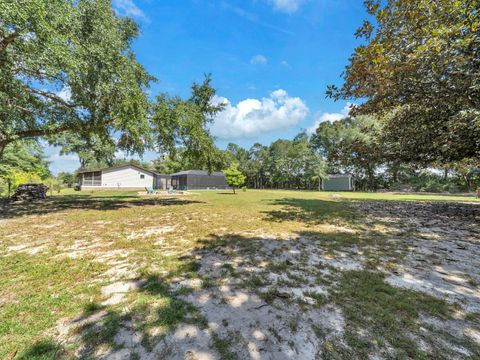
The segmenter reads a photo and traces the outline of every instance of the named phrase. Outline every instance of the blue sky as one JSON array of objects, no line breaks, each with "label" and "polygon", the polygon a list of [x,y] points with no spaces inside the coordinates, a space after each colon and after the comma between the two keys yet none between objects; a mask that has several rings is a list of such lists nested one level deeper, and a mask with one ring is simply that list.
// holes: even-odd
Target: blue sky
[{"label": "blue sky", "polygon": [[[222,149],[231,141],[248,148],[255,142],[268,144],[279,138],[291,138],[303,129],[313,129],[319,121],[338,120],[346,113],[347,102],[336,102],[325,98],[326,85],[341,83],[340,75],[349,57],[358,43],[353,34],[366,16],[362,0],[210,0],[113,0],[114,6],[119,14],[135,18],[141,26],[141,34],[134,44],[138,59],[152,75],[160,80],[151,87],[151,95],[167,92],[173,95],[188,97],[192,81],[201,81],[204,73],[211,73],[218,93],[218,100],[228,103],[226,110],[218,116],[211,128],[212,133],[217,137],[217,145]],[[54,173],[74,170],[79,166],[75,155],[59,156],[57,148],[48,147],[47,153],[52,162],[51,168]],[[143,159],[148,161],[156,157],[155,153],[146,153]]]}]

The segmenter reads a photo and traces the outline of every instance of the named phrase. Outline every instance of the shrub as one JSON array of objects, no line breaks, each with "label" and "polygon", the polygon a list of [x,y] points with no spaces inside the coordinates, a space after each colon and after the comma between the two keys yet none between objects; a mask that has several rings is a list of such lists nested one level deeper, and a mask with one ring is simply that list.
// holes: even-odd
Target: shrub
[{"label": "shrub", "polygon": [[394,183],[390,186],[390,190],[406,191],[425,192],[448,192],[452,193],[462,191],[462,185],[459,181],[459,177],[450,177],[446,179],[441,176],[435,174],[427,173],[422,173],[415,176],[411,176],[402,180],[401,182]]},{"label": "shrub", "polygon": [[11,184],[11,193],[15,192],[19,185],[29,183],[41,183],[42,180],[39,174],[31,172],[19,171],[14,170],[5,175],[0,181],[0,195],[4,196],[8,196],[8,180]]},{"label": "shrub", "polygon": [[48,187],[49,187],[49,191],[52,196],[53,192],[60,193],[60,192],[62,188],[62,182],[59,180],[55,178],[50,178],[45,181],[45,182]]}]

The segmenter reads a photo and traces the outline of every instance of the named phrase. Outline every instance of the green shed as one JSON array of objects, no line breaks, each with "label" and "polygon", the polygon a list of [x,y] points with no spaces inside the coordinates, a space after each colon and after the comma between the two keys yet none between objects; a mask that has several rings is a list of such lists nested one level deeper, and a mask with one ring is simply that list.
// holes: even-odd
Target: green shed
[{"label": "green shed", "polygon": [[354,191],[354,183],[352,175],[327,175],[327,178],[322,180],[322,190],[327,191]]}]

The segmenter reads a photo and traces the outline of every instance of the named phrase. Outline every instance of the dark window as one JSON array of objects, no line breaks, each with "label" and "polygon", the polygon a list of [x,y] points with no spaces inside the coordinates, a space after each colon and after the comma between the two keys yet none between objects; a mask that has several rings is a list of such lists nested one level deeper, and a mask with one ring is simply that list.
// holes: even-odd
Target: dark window
[{"label": "dark window", "polygon": [[96,186],[101,186],[101,172],[94,172],[93,175],[93,185]]},{"label": "dark window", "polygon": [[144,174],[140,174],[140,179],[145,179],[145,175]]},{"label": "dark window", "polygon": [[88,173],[84,173],[83,176],[83,180],[82,184],[84,185],[97,186],[101,186],[101,172],[90,172]]}]

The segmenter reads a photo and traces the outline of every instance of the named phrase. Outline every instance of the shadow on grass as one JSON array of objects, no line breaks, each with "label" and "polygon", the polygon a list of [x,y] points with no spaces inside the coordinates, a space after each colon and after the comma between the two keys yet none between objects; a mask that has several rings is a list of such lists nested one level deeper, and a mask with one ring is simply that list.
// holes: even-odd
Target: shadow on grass
[{"label": "shadow on grass", "polygon": [[[139,280],[143,285],[135,292],[130,294],[129,305],[104,306],[96,304],[87,304],[83,314],[73,321],[82,351],[78,354],[80,358],[158,358],[163,359],[194,358],[196,352],[212,358],[253,360],[259,357],[251,348],[262,348],[262,355],[285,359],[289,353],[295,358],[323,358],[327,359],[368,358],[373,354],[388,358],[425,358],[448,359],[456,350],[437,340],[461,342],[433,329],[421,330],[421,315],[450,319],[454,310],[443,301],[422,293],[394,287],[385,282],[385,274],[373,271],[340,269],[320,263],[309,263],[304,257],[321,256],[325,250],[321,246],[327,238],[323,234],[297,233],[304,243],[296,243],[297,239],[266,239],[235,234],[215,235],[199,241],[199,247],[177,258],[177,268],[166,274],[144,274]],[[21,355],[20,359],[43,359],[68,358],[68,353],[55,342],[45,341],[34,345]],[[323,323],[323,317],[336,315],[335,308],[341,311],[341,332],[336,332]],[[309,303],[296,299],[299,288],[306,288],[314,303]],[[182,285],[188,279],[199,279],[202,285],[198,287]],[[327,294],[314,293],[315,286],[328,286]],[[313,242],[320,240],[318,247],[303,248],[308,242],[307,236]],[[478,346],[469,343],[471,353],[478,356]],[[329,241],[341,241],[347,235],[342,233]],[[362,245],[349,240],[345,246],[357,247]],[[315,278],[315,284],[309,284],[309,277]],[[248,347],[241,344],[254,344]]]},{"label": "shadow on grass", "polygon": [[[35,360],[58,359],[66,359],[71,358],[71,354],[68,353],[61,344],[56,341],[52,339],[43,339],[45,340],[38,341],[24,352],[11,359],[20,360]],[[7,355],[6,359],[10,358]]]},{"label": "shadow on grass", "polygon": [[[131,296],[129,305],[105,306],[88,304],[76,324],[83,358],[95,358],[100,353],[113,358],[153,358],[170,359],[187,357],[189,352],[201,351],[208,356],[229,359],[256,359],[258,354],[241,344],[253,344],[267,356],[283,358],[290,352],[291,358],[323,358],[327,359],[368,358],[374,355],[386,358],[448,359],[463,356],[452,344],[467,348],[473,358],[480,355],[479,345],[465,343],[463,338],[431,328],[421,322],[424,314],[439,321],[446,319],[452,320],[455,310],[444,301],[423,293],[392,286],[385,281],[386,274],[373,268],[366,270],[351,270],[331,265],[325,258],[336,260],[337,252],[362,252],[362,256],[385,256],[403,244],[383,242],[385,234],[370,229],[368,235],[338,231],[327,233],[313,231],[296,233],[297,239],[267,238],[235,234],[213,235],[198,241],[198,247],[175,259],[177,268],[166,274],[144,274],[140,280],[145,284]],[[286,198],[272,201],[271,205],[280,209],[264,212],[269,221],[300,221],[312,224],[355,221],[359,211],[350,209],[347,202]],[[419,212],[431,217],[440,210],[430,204],[415,204],[391,202],[381,205],[398,217],[418,216]],[[48,358],[57,348],[54,343],[34,346],[26,351],[30,358]],[[334,333],[323,321],[332,309],[340,309],[342,332]],[[309,290],[315,303],[295,300],[299,289],[322,286],[328,289],[326,295]],[[467,204],[459,210],[439,204],[449,217],[478,213]],[[316,353],[307,357],[305,344],[313,344]],[[200,280],[201,287],[190,287],[187,280]],[[403,224],[392,222],[388,231],[398,230]],[[448,292],[457,292],[457,285],[449,284]],[[177,330],[185,324],[194,326],[182,332]],[[205,342],[206,328],[213,331]],[[376,210],[378,203],[368,202]],[[422,278],[414,278],[414,282],[424,282]],[[397,275],[401,276],[402,269],[397,269]],[[230,302],[231,297],[241,301]],[[379,253],[371,252],[376,247]]]},{"label": "shadow on grass", "polygon": [[140,198],[135,196],[123,195],[93,196],[95,195],[61,195],[50,197],[45,200],[39,200],[31,202],[21,202],[5,203],[0,208],[0,219],[5,219],[18,217],[26,215],[33,215],[51,213],[70,209],[97,210],[103,211],[137,207],[142,206],[167,206],[186,205],[198,203],[202,203],[201,201],[175,198]]},{"label": "shadow on grass", "polygon": [[[140,279],[134,279],[144,284],[134,293],[128,295],[134,298],[128,307],[93,303],[86,304],[81,315],[70,321],[72,326],[70,334],[76,338],[75,344],[81,346],[76,356],[83,359],[103,358],[108,359],[138,359],[149,358],[162,359],[175,354],[172,338],[166,340],[166,336],[174,331],[177,326],[188,324],[204,330],[207,326],[205,319],[198,309],[181,297],[182,291],[176,292],[171,289],[169,285],[170,278],[173,274],[162,275],[156,274],[150,274]],[[46,356],[38,358],[48,358],[55,350],[55,342],[48,346],[40,346],[36,344],[25,352],[23,358],[27,359],[32,353]],[[179,265],[187,272],[180,272],[185,276],[192,276],[192,265],[186,260]],[[193,333],[190,342],[195,342],[195,337]]]},{"label": "shadow on grass", "polygon": [[409,201],[402,202],[398,201],[379,201],[367,200],[365,201],[355,201],[360,207],[364,206],[369,213],[374,216],[387,215],[397,218],[410,218],[414,217],[419,218],[442,219],[448,220],[457,218],[463,220],[468,219],[480,221],[480,204],[473,203],[453,202],[429,201],[421,201],[417,202]]},{"label": "shadow on grass", "polygon": [[271,201],[270,205],[281,207],[279,210],[264,211],[267,220],[275,222],[290,221],[298,221],[313,224],[347,222],[353,221],[358,215],[354,210],[348,207],[348,201],[328,201],[317,199],[285,198]]},{"label": "shadow on grass", "polygon": [[[284,198],[271,201],[270,204],[281,208],[277,210],[264,211],[267,220],[275,222],[290,221],[296,221],[313,224],[331,223],[335,224],[342,223],[359,224],[366,213],[377,217],[376,221],[379,225],[387,224],[380,218],[400,219],[405,218],[454,219],[469,219],[480,222],[480,204],[457,202],[425,201],[405,201],[344,199],[340,198],[330,201],[315,199]],[[399,229],[403,224],[398,224]],[[389,226],[393,224],[388,221]]]}]

